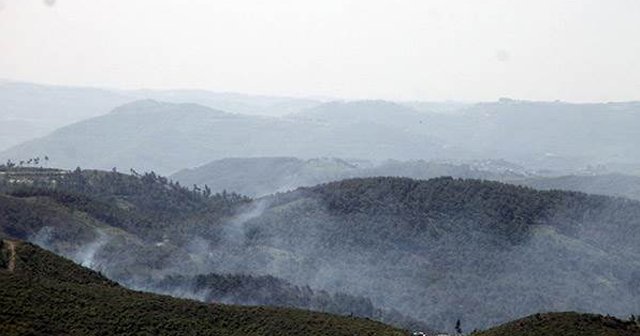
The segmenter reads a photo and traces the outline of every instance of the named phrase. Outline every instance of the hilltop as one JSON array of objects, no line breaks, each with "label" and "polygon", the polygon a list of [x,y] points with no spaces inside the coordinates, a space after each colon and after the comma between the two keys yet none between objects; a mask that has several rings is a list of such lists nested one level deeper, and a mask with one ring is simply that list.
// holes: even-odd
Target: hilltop
[{"label": "hilltop", "polygon": [[115,109],[111,113],[87,119],[58,129],[47,136],[20,144],[0,153],[0,160],[20,160],[25,152],[37,156],[47,156],[51,158],[50,164],[58,167],[72,169],[77,166],[109,170],[114,167],[127,170],[133,168],[139,171],[154,171],[164,174],[172,173],[184,168],[202,165],[209,161],[228,157],[291,156],[306,158],[332,156],[371,159],[380,157],[391,158],[433,158],[445,153],[441,144],[428,134],[418,134],[407,132],[392,125],[374,122],[369,123],[351,122],[328,127],[321,121],[234,114],[191,103],[166,103],[150,100],[143,100],[126,104]]},{"label": "hilltop", "polygon": [[[0,162],[22,159],[22,155],[49,156],[54,166],[72,169],[79,165],[88,168],[154,170],[164,175],[229,157],[291,156],[306,159],[318,157],[412,160],[456,159],[461,160],[503,159],[535,170],[548,169],[570,174],[587,166],[604,164],[617,172],[637,175],[640,158],[632,145],[639,142],[638,133],[640,102],[579,104],[502,99],[498,101],[472,104],[413,102],[396,102],[377,100],[324,102],[310,99],[258,96],[190,90],[165,90],[112,91],[101,89],[62,87],[21,83],[5,83],[0,86],[0,105],[4,114],[0,121]],[[143,102],[155,101],[155,113],[150,113]],[[130,113],[107,113],[113,109]]]},{"label": "hilltop", "polygon": [[235,93],[220,93],[201,90],[117,90],[101,88],[62,86],[9,81],[1,81],[0,86],[0,151],[23,142],[45,136],[57,129],[83,120],[104,115],[119,106],[138,100],[150,99],[176,103],[197,103],[216,110],[222,110],[232,113],[280,116],[313,107],[321,103],[314,100],[285,97],[259,96]]},{"label": "hilltop", "polygon": [[[484,328],[541,311],[572,310],[624,316],[640,311],[639,283],[640,201],[555,190],[543,191],[496,182],[447,178],[425,180],[385,177],[348,179],[254,199],[187,189],[150,173],[140,176],[82,170],[68,173],[67,182],[29,187],[9,183],[0,201],[0,226],[5,234],[35,242],[90,267],[130,287],[143,289],[147,283],[177,284],[166,279],[176,276],[190,284],[197,280],[211,285],[190,286],[183,296],[195,297],[199,290],[217,289],[245,302],[241,288],[251,289],[268,304],[281,303],[313,308],[315,294],[325,292],[342,304],[336,312],[373,312],[361,302],[370,302],[376,311],[397,312],[406,320],[417,320],[436,330],[450,330],[459,318],[467,330]],[[267,287],[283,294],[274,298],[260,294]],[[181,286],[158,289],[167,293],[180,293]],[[301,289],[310,287],[314,295]]]},{"label": "hilltop", "polygon": [[624,321],[613,317],[590,314],[582,314],[571,312],[557,313],[537,314],[524,318],[481,332],[472,333],[473,336],[635,336],[640,335],[640,325],[635,321]]},{"label": "hilltop", "polygon": [[[88,170],[63,171],[50,169],[15,168],[0,174],[0,235],[29,240],[76,261],[84,266],[91,267],[130,287],[210,302],[280,306],[319,310],[339,314],[367,317],[401,326],[426,330],[423,323],[406,317],[396,311],[384,310],[374,306],[368,299],[339,292],[314,291],[307,286],[304,290],[278,278],[215,274],[203,264],[206,259],[193,250],[198,248],[197,242],[210,242],[220,239],[220,228],[225,220],[229,220],[249,204],[250,199],[231,193],[213,194],[207,189],[188,189],[152,173],[134,175]],[[205,283],[198,286],[188,284],[198,279],[207,279]],[[203,291],[220,294],[204,296]]]},{"label": "hilltop", "polygon": [[11,258],[15,257],[15,269],[0,269],[0,332],[4,335],[21,335],[27,333],[38,335],[60,335],[69,333],[87,335],[135,335],[143,333],[157,335],[236,335],[241,334],[266,335],[405,335],[402,331],[369,320],[336,316],[299,310],[262,307],[246,307],[204,304],[192,301],[128,290],[91,271],[28,243],[2,240],[0,265],[6,264],[7,255]]},{"label": "hilltop", "polygon": [[328,290],[342,289],[346,292],[371,298],[374,305],[393,308],[411,317],[419,319],[440,330],[450,330],[458,318],[475,329],[495,325],[516,317],[551,309],[577,310],[626,315],[639,310],[637,285],[640,278],[636,256],[640,255],[636,242],[640,235],[640,202],[562,191],[542,191],[494,182],[443,178],[421,181],[404,178],[366,178],[345,180],[279,194],[258,200],[257,214],[242,223],[228,225],[244,234],[231,236],[214,253],[226,262],[213,262],[215,269],[262,274],[275,270],[286,280]]}]

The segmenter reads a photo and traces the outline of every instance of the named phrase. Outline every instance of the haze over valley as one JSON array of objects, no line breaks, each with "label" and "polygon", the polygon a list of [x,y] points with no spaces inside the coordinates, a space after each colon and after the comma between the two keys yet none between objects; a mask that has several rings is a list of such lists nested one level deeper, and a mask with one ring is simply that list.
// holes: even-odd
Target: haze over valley
[{"label": "haze over valley", "polygon": [[[2,177],[2,232],[6,237],[29,241],[97,271],[129,288],[208,302],[291,307],[369,318],[409,330],[450,331],[459,319],[469,330],[489,328],[513,319],[545,311],[575,311],[625,316],[639,310],[637,250],[640,184],[635,166],[636,154],[623,141],[634,134],[635,103],[581,105],[504,100],[494,103],[466,104],[447,111],[418,110],[407,103],[380,101],[325,101],[279,117],[232,113],[193,103],[172,103],[146,99],[126,103],[107,113],[81,120],[6,150]],[[529,132],[500,132],[504,124],[513,129],[542,122],[556,114],[579,115],[584,127],[569,131],[547,127],[529,128]],[[612,137],[604,132],[604,120],[616,129],[629,129]],[[591,149],[602,145],[597,135],[615,145],[609,151]],[[475,140],[458,141],[473,125]],[[568,155],[546,155],[539,148],[564,153]],[[37,153],[19,161],[19,153]],[[551,142],[543,146],[534,136]],[[254,99],[247,96],[231,95],[237,99]],[[565,128],[575,119],[567,116]]]},{"label": "haze over valley", "polygon": [[640,336],[640,42],[640,4],[631,0],[560,2],[436,0],[218,1],[120,0],[0,0],[0,335],[237,335],[276,336]]}]

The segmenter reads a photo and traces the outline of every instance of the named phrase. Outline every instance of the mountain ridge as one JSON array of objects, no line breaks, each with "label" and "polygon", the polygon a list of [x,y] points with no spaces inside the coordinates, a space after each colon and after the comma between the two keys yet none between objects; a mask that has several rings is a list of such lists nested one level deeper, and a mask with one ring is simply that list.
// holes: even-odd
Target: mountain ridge
[{"label": "mountain ridge", "polygon": [[[640,201],[562,191],[538,191],[531,188],[478,180],[439,178],[425,181],[386,177],[352,179],[299,189],[252,200],[216,197],[210,208],[179,200],[193,197],[178,190],[167,189],[172,195],[164,195],[162,178],[153,175],[124,177],[111,172],[81,172],[84,179],[75,177],[56,184],[59,192],[90,193],[101,202],[88,207],[81,198],[60,198],[47,189],[9,191],[8,200],[0,199],[0,223],[3,229],[29,228],[32,238],[52,250],[94,267],[114,279],[123,279],[133,284],[150,276],[159,279],[169,275],[242,274],[257,277],[273,275],[294,286],[370,299],[373,306],[398,312],[440,330],[450,330],[458,318],[469,328],[485,328],[537,312],[552,310],[575,310],[624,316],[640,310],[637,287],[640,282],[637,240],[640,236]],[[112,231],[107,224],[112,217],[125,224]],[[163,220],[139,220],[132,215],[140,211],[148,218],[167,218]],[[96,222],[77,217],[69,217],[67,209],[76,209],[70,213],[95,218]],[[176,206],[168,215],[154,208],[167,206]],[[163,188],[145,187],[146,182]],[[149,193],[150,201],[138,195]]]}]

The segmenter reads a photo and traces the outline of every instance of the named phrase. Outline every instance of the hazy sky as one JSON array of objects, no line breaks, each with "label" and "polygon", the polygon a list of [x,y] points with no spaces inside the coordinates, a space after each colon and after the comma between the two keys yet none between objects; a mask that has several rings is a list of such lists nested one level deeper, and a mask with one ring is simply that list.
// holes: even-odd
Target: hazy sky
[{"label": "hazy sky", "polygon": [[523,99],[585,101],[640,100],[640,0],[525,1],[511,0],[430,1],[426,0],[271,0],[46,0],[0,0],[0,78],[48,83],[133,88],[200,88],[208,90],[304,96],[333,96],[349,98],[492,100],[502,96]]}]

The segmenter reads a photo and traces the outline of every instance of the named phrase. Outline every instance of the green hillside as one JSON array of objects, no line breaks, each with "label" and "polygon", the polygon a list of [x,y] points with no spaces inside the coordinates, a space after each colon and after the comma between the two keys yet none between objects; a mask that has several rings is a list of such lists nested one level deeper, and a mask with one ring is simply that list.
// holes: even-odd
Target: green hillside
[{"label": "green hillside", "polygon": [[[370,318],[406,328],[426,330],[424,323],[409,318],[392,309],[382,310],[363,297],[350,295],[336,291],[332,292],[305,290],[274,277],[255,277],[240,274],[230,275],[218,274],[206,264],[207,258],[192,252],[194,236],[202,243],[219,239],[222,223],[243,210],[250,200],[235,194],[213,194],[206,190],[187,189],[152,173],[135,175],[87,170],[63,171],[20,168],[10,170],[0,178],[0,235],[21,239],[27,239],[86,266],[99,270],[111,279],[117,280],[125,286],[183,297],[196,298],[202,301],[301,308],[345,315],[351,315]],[[191,286],[192,279],[208,279],[199,286]],[[205,290],[219,295],[200,295]]]},{"label": "green hillside", "polygon": [[[207,300],[246,303],[257,297],[259,303],[309,308],[373,318],[407,327],[402,321],[418,321],[434,329],[452,331],[455,321],[461,320],[465,330],[482,329],[542,311],[579,311],[626,316],[640,311],[640,202],[630,200],[562,191],[542,191],[495,182],[447,178],[424,180],[383,177],[344,180],[252,200],[230,194],[214,194],[186,189],[153,174],[130,176],[112,172],[73,171],[54,184],[8,183],[0,200],[0,226],[6,235],[31,241],[98,271],[130,288],[151,290]],[[164,281],[170,288],[152,288],[148,285],[172,278],[178,281]],[[388,319],[376,311],[397,312],[403,317]],[[314,293],[300,290],[308,286]],[[324,291],[331,295],[313,295]],[[199,295],[207,291],[215,295]]]},{"label": "green hillside", "polygon": [[330,290],[340,288],[346,292],[371,298],[374,305],[393,308],[440,330],[451,330],[459,318],[468,329],[485,328],[517,317],[548,310],[578,310],[623,316],[639,311],[640,253],[637,242],[640,237],[640,202],[562,191],[541,191],[494,182],[445,178],[423,181],[399,178],[367,178],[345,180],[259,199],[266,208],[260,215],[241,224],[244,236],[228,240],[217,250],[222,262],[212,261],[214,268],[232,272],[263,274],[274,268],[284,280]]},{"label": "green hillside", "polygon": [[607,316],[588,314],[582,314],[571,312],[559,313],[537,314],[521,319],[481,332],[472,333],[473,336],[635,336],[640,335],[640,325],[635,321],[623,321],[619,319]]},{"label": "green hillside", "polygon": [[280,307],[298,308],[347,316],[367,317],[390,325],[412,330],[431,331],[428,325],[415,319],[408,318],[394,309],[386,310],[375,307],[370,299],[338,292],[333,293],[322,290],[315,290],[307,286],[297,286],[273,276],[256,276],[241,274],[211,274],[191,276],[169,276],[157,281],[150,279],[146,280],[148,289],[156,293],[166,294],[196,299],[205,302],[230,303],[249,305],[262,305]]},{"label": "green hillside", "polygon": [[402,331],[365,319],[342,317],[299,310],[258,307],[246,307],[219,305],[208,305],[191,301],[127,290],[91,271],[28,243],[12,241],[2,241],[2,264],[7,264],[15,257],[15,267],[0,269],[0,335],[227,335],[406,335]]}]

